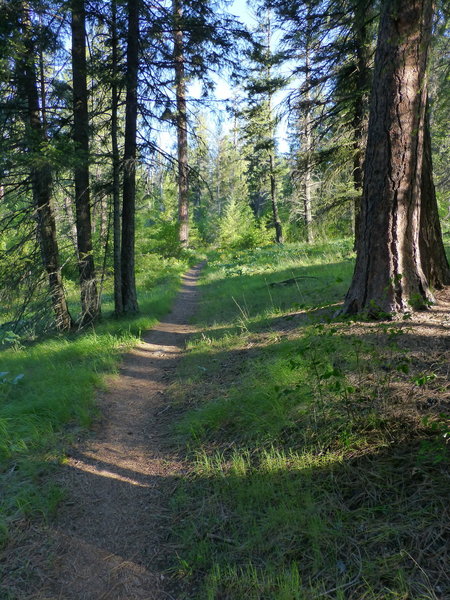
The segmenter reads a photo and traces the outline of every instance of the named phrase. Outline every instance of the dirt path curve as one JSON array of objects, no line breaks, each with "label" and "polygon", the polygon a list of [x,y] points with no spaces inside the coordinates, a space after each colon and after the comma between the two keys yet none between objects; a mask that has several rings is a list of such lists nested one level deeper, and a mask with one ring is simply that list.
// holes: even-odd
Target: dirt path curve
[{"label": "dirt path curve", "polygon": [[45,598],[64,600],[151,600],[173,598],[165,589],[165,580],[162,574],[161,556],[167,533],[164,529],[165,515],[174,481],[184,467],[165,443],[168,426],[164,393],[184,349],[187,336],[195,329],[187,323],[195,311],[198,295],[195,286],[202,264],[184,274],[181,290],[168,317],[144,336],[142,343],[124,357],[120,375],[111,379],[108,391],[100,394],[99,402],[102,418],[93,437],[71,453],[64,475],[64,485],[69,489],[69,498],[59,514],[54,533],[57,546],[54,550],[56,575],[47,581]]}]

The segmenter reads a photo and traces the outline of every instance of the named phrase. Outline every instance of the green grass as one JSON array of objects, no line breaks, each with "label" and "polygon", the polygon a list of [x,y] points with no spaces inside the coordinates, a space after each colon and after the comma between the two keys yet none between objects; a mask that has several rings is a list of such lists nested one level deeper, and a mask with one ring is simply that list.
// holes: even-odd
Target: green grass
[{"label": "green grass", "polygon": [[[324,304],[331,304],[342,299],[353,267],[350,250],[351,246],[350,240],[343,240],[333,243],[314,246],[288,244],[279,248],[273,246],[231,254],[215,253],[210,256],[208,263],[208,269],[203,280],[203,288],[208,298],[208,302],[203,304],[198,318],[200,322],[210,325],[247,322],[276,316],[292,310],[306,309]],[[299,278],[292,285],[271,286],[294,277]]]},{"label": "green grass", "polygon": [[[312,600],[318,598],[387,600],[421,600],[446,597],[450,590],[445,564],[445,532],[450,488],[443,435],[446,430],[446,416],[415,407],[425,399],[438,396],[447,385],[445,356],[425,358],[411,350],[408,323],[361,324],[333,317],[353,271],[349,244],[345,242],[315,247],[273,247],[231,256],[213,256],[202,282],[203,295],[197,321],[205,329],[193,340],[172,392],[174,404],[184,409],[173,431],[191,463],[191,474],[181,481],[172,503],[178,561],[171,570],[191,586],[186,598],[213,600]],[[273,282],[308,275],[298,286],[269,286]]]},{"label": "green grass", "polygon": [[3,349],[0,353],[0,371],[4,373],[0,378],[0,545],[6,541],[12,524],[18,520],[37,515],[46,518],[54,513],[64,492],[52,483],[50,475],[64,457],[64,450],[78,431],[89,426],[95,414],[95,389],[102,385],[105,374],[115,372],[121,354],[137,342],[141,333],[150,328],[168,311],[179,284],[179,275],[187,266],[186,262],[176,261],[169,262],[161,259],[141,266],[142,275],[138,278],[140,314],[132,318],[116,319],[110,316],[112,309],[111,297],[105,294],[103,306],[103,320],[94,327],[69,336],[55,335]]}]

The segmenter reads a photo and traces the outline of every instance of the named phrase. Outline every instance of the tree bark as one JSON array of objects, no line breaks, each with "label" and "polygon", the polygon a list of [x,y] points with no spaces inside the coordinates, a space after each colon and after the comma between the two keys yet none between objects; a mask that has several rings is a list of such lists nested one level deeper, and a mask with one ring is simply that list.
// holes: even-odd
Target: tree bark
[{"label": "tree bark", "polygon": [[22,83],[27,101],[27,143],[30,153],[36,155],[31,157],[31,177],[33,202],[36,209],[38,237],[42,261],[47,274],[53,311],[55,315],[55,327],[61,331],[68,331],[72,326],[72,320],[68,308],[62,281],[54,213],[51,204],[52,182],[51,166],[41,157],[37,160],[37,154],[46,141],[45,128],[40,116],[40,111],[37,76],[35,64],[35,51],[31,29],[29,10],[26,2],[22,6],[22,12],[25,52],[23,63],[22,78]]},{"label": "tree bark", "polygon": [[304,207],[304,218],[306,234],[306,239],[307,243],[312,243],[314,239],[312,229],[312,159],[312,135],[311,112],[311,95],[310,91],[311,83],[310,54],[309,34],[305,49],[305,94],[303,122],[304,126],[303,130],[304,162],[304,175],[303,179],[304,187],[303,199]]},{"label": "tree bark", "polygon": [[420,230],[422,185],[425,169],[427,177],[432,178],[424,159],[425,110],[426,102],[426,69],[433,11],[433,0],[385,0],[380,23],[374,72],[365,167],[365,176],[357,259],[352,282],[345,301],[344,311],[348,313],[366,312],[374,316],[388,315],[426,307],[433,298],[424,268],[427,258],[422,256],[419,240]]},{"label": "tree bark", "polygon": [[174,49],[173,47],[174,58],[177,116],[176,120],[177,128],[178,177],[178,205],[179,227],[179,239],[182,247],[187,247],[189,243],[189,212],[188,197],[189,193],[188,168],[187,112],[186,95],[185,70],[184,45],[182,25],[183,12],[181,0],[173,0],[174,30]]},{"label": "tree bark", "polygon": [[123,314],[122,287],[121,258],[121,214],[120,191],[120,161],[118,139],[118,104],[119,100],[118,91],[118,46],[117,23],[117,0],[112,0],[112,4],[111,8],[112,14],[111,32],[112,42],[112,72],[111,95],[111,133],[112,155],[112,176],[113,180],[112,184],[113,204],[113,252],[114,274],[114,297],[115,315]]},{"label": "tree bark", "polygon": [[276,183],[274,161],[274,156],[273,152],[270,152],[269,161],[270,186],[271,190],[271,201],[274,224],[276,235],[276,242],[282,244],[283,240],[282,227],[278,211],[278,205],[276,195]]},{"label": "tree bark", "polygon": [[139,48],[139,0],[128,0],[128,24],[126,78],[126,101],[123,188],[122,225],[121,263],[122,295],[123,312],[128,313],[135,313],[139,310],[138,305],[135,278],[135,219],[136,185],[136,148],[137,118],[137,99]]},{"label": "tree bark", "polygon": [[[276,195],[276,183],[275,160],[275,126],[272,117],[272,92],[268,91],[268,119],[270,127],[269,171],[270,187],[270,193],[273,219],[273,223],[275,231],[275,239],[277,243],[283,243],[282,223],[279,216],[277,196]],[[267,35],[266,39],[267,81],[271,81],[271,40],[272,36],[271,17],[271,9],[267,8]]]},{"label": "tree bark", "polygon": [[435,188],[432,175],[433,171],[432,162],[431,140],[429,120],[428,102],[427,100],[424,130],[424,152],[422,170],[421,195],[420,234],[420,252],[422,257],[424,273],[430,286],[435,289],[441,289],[445,286],[450,284],[450,270],[445,251],[442,236]]},{"label": "tree bark", "polygon": [[77,152],[74,176],[75,184],[75,198],[80,287],[82,312],[80,322],[82,326],[90,323],[99,317],[100,313],[99,295],[97,289],[93,252],[90,197],[89,164],[89,125],[87,83],[86,50],[85,0],[72,0],[72,48],[73,104],[74,119],[73,138]]}]

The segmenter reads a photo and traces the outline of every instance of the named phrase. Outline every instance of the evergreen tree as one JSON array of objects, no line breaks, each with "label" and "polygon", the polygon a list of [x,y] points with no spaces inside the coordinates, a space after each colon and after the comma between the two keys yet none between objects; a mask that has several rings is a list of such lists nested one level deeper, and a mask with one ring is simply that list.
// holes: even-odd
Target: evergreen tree
[{"label": "evergreen tree", "polygon": [[121,260],[122,304],[125,313],[134,313],[138,311],[138,306],[135,277],[135,215],[136,193],[136,143],[138,102],[139,34],[139,0],[127,0],[128,12],[127,54],[126,77],[126,103],[123,187]]},{"label": "evergreen tree", "polygon": [[[366,311],[372,314],[405,312],[413,308],[424,308],[433,298],[430,285],[439,286],[450,283],[450,272],[442,246],[432,180],[429,139],[426,110],[427,104],[426,71],[433,13],[433,0],[396,0],[384,2],[379,29],[370,115],[360,236],[357,258],[353,280],[345,301],[345,310],[349,313]],[[442,252],[430,255],[428,250],[434,246],[441,246]]]},{"label": "evergreen tree", "polygon": [[189,242],[188,175],[188,161],[187,116],[186,93],[185,66],[184,34],[183,29],[183,0],[173,0],[174,46],[173,55],[175,76],[176,100],[176,118],[177,140],[178,170],[178,208],[179,230],[180,242],[183,247],[187,247]]},{"label": "evergreen tree", "polygon": [[120,75],[119,60],[119,53],[120,49],[118,31],[117,4],[117,0],[112,0],[111,7],[111,24],[110,28],[111,34],[111,124],[112,178],[113,212],[113,249],[114,281],[114,303],[116,315],[120,315],[123,311],[122,284],[121,249],[121,214],[120,191],[120,156],[118,134],[119,125],[118,121],[119,117],[119,79]]},{"label": "evergreen tree", "polygon": [[[275,67],[279,64],[280,56],[272,51],[272,12],[270,6],[264,11],[264,18],[259,21],[258,27],[254,34],[254,45],[250,55],[250,73],[244,88],[247,95],[247,107],[240,112],[243,123],[243,134],[246,141],[249,179],[254,184],[250,184],[250,202],[256,216],[260,216],[262,212],[262,204],[266,195],[270,200],[273,226],[277,243],[282,243],[283,239],[282,227],[279,213],[277,193],[276,145],[275,136],[277,121],[273,107],[273,96],[285,83],[285,79],[275,72]],[[266,189],[261,185],[264,181],[268,182]]]},{"label": "evergreen tree", "polygon": [[73,107],[74,122],[73,127],[73,138],[77,154],[74,174],[77,238],[82,311],[80,325],[86,325],[98,318],[100,311],[100,301],[95,272],[92,238],[89,160],[89,125],[86,54],[86,16],[84,0],[72,0],[71,8],[72,46]]},{"label": "evergreen tree", "polygon": [[37,232],[43,264],[47,273],[55,320],[56,328],[62,331],[69,330],[73,324],[68,308],[62,282],[58,244],[56,234],[55,216],[51,202],[52,192],[52,179],[51,166],[46,158],[42,154],[46,145],[45,101],[41,95],[41,106],[39,102],[38,83],[36,68],[36,50],[34,44],[30,10],[27,2],[23,2],[21,8],[21,25],[23,37],[23,48],[22,55],[18,62],[19,91],[23,93],[27,103],[25,136],[30,159],[30,172],[33,201],[36,210]]},{"label": "evergreen tree", "polygon": [[52,104],[48,104],[47,82],[45,78],[45,54],[57,47],[56,37],[51,27],[43,23],[45,6],[40,2],[31,3],[19,1],[0,4],[0,57],[1,65],[0,88],[0,118],[2,130],[0,145],[0,174],[1,258],[0,281],[2,297],[14,302],[18,322],[23,315],[46,321],[47,302],[41,299],[32,306],[41,289],[41,269],[44,268],[52,307],[55,318],[52,324],[59,330],[71,329],[72,321],[67,306],[62,278],[60,253],[57,232],[54,185],[58,159],[58,137]]},{"label": "evergreen tree", "polygon": [[[317,175],[322,171],[322,163],[328,172],[330,161],[336,165],[336,173],[341,175],[343,162],[351,164],[354,191],[339,199],[331,201],[329,208],[337,208],[351,201],[354,205],[354,219],[358,218],[361,192],[368,109],[368,95],[370,84],[375,13],[373,0],[343,0],[337,3],[331,1],[299,0],[287,4],[279,0],[273,0],[272,4],[285,31],[282,43],[288,64],[292,64],[292,82],[299,80],[298,92],[292,93],[288,99],[289,105],[297,114],[296,122],[300,134],[299,161],[295,167],[294,178],[301,181],[305,223],[308,237],[311,230],[311,196],[313,172]],[[317,207],[318,214],[326,209]]]},{"label": "evergreen tree", "polygon": [[188,151],[189,109],[186,88],[188,81],[194,79],[202,82],[206,97],[214,86],[211,75],[218,68],[237,66],[237,60],[233,53],[235,51],[234,42],[246,33],[231,16],[223,12],[223,6],[227,3],[222,0],[171,0],[170,8],[161,14],[156,26],[165,36],[168,20],[172,25],[168,42],[157,50],[161,76],[168,84],[171,76],[166,74],[168,69],[172,69],[175,94],[162,95],[159,100],[164,106],[163,118],[174,123],[176,127],[177,143],[179,214],[180,244],[185,247],[189,244],[189,181],[192,171],[188,163]]}]

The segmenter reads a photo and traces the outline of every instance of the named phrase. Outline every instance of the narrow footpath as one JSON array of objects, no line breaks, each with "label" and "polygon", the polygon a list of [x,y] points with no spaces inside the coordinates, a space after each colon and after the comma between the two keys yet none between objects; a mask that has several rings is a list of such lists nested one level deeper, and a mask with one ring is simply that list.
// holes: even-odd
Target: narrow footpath
[{"label": "narrow footpath", "polygon": [[171,382],[188,336],[195,330],[188,323],[195,310],[198,298],[196,284],[202,264],[184,274],[181,290],[168,317],[144,336],[142,343],[124,357],[120,374],[109,381],[108,389],[98,395],[101,420],[92,436],[73,450],[63,474],[63,483],[69,495],[60,511],[52,533],[54,539],[52,571],[37,598],[49,600],[149,600],[174,598],[166,589],[166,579],[163,573],[167,539],[167,511],[170,497],[184,466],[166,443],[169,426],[164,392]]}]

